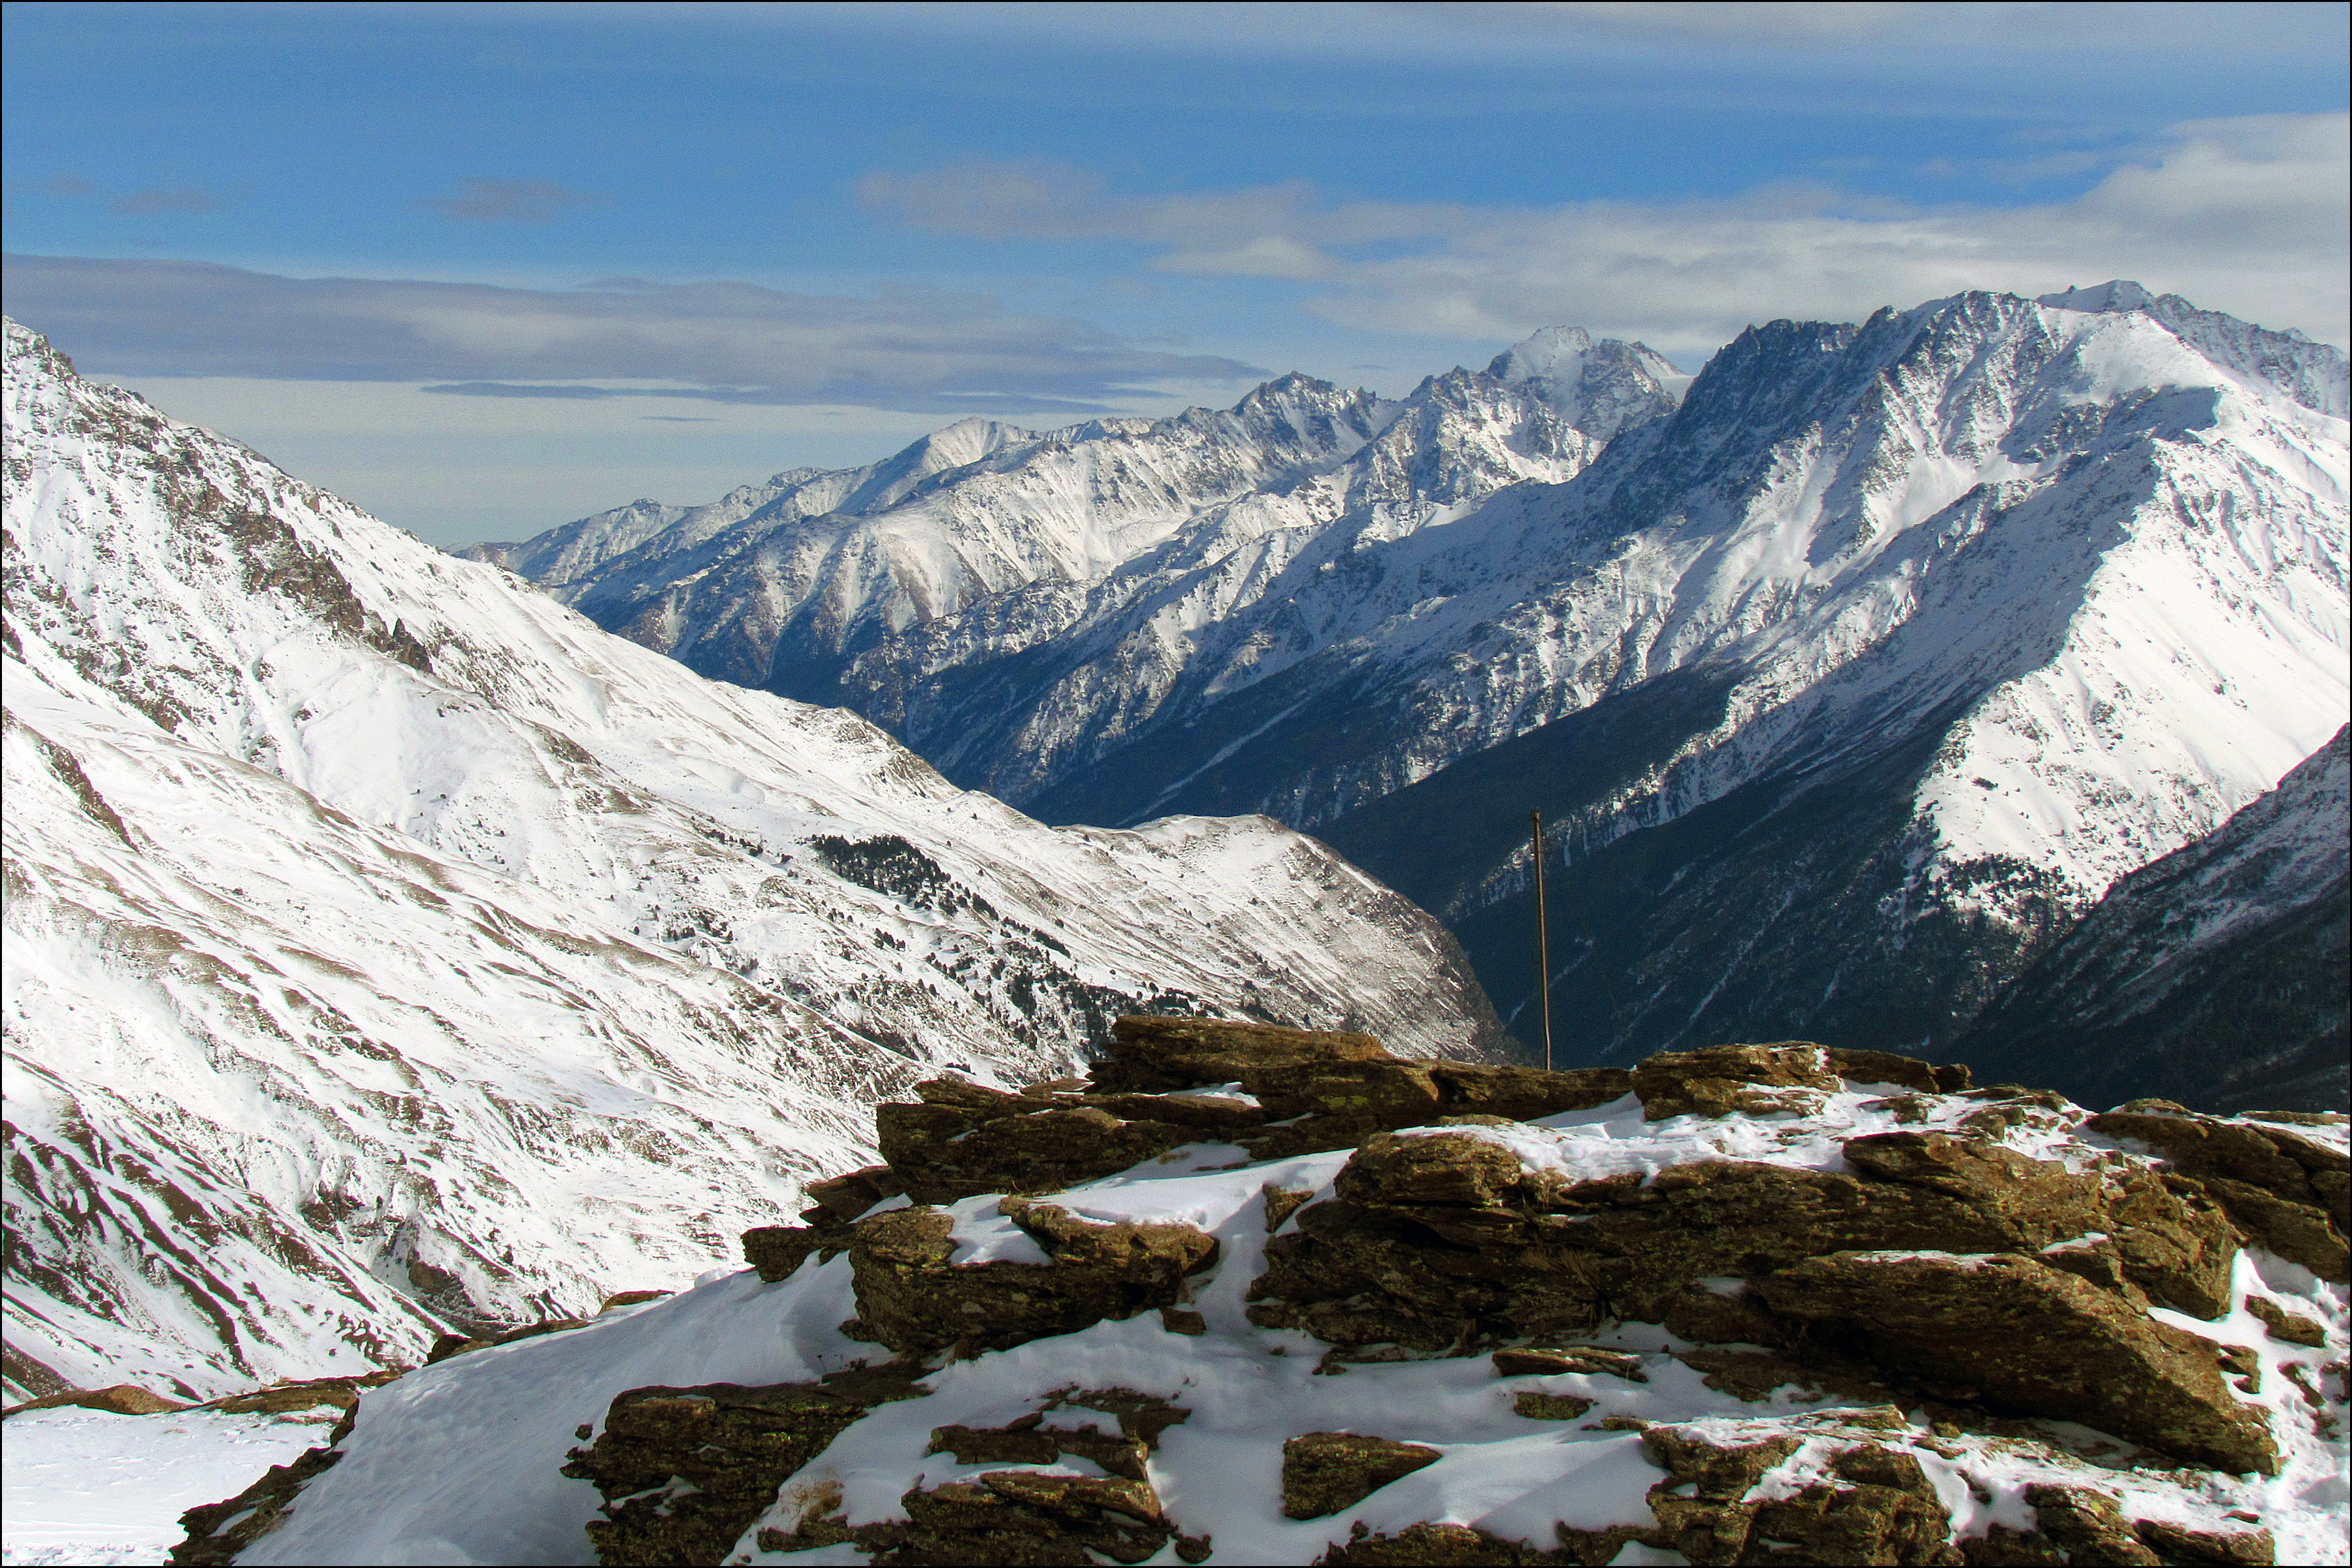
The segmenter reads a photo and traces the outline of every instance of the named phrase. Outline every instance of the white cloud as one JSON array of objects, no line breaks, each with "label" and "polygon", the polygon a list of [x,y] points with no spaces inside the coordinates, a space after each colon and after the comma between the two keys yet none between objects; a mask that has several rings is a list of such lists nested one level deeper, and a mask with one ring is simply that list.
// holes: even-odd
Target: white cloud
[{"label": "white cloud", "polygon": [[1470,338],[1509,337],[1548,323],[1572,322],[1674,350],[1713,347],[1753,321],[1782,317],[1855,319],[1884,304],[1906,305],[1972,287],[2038,291],[2122,276],[2273,327],[2295,327],[2338,345],[2347,342],[2347,116],[2314,113],[2187,122],[2075,199],[2035,205],[1921,207],[1854,199],[1822,186],[1770,186],[1734,199],[1667,203],[1600,201],[1535,209],[1320,200],[1301,184],[1155,196],[1110,196],[1089,174],[1039,165],[968,165],[928,174],[874,176],[860,191],[867,203],[921,226],[978,236],[1130,239],[1163,247],[1154,265],[1173,271],[1324,280],[1311,310],[1345,326]]},{"label": "white cloud", "polygon": [[1084,413],[1130,404],[1154,383],[1242,380],[1259,373],[1231,359],[1150,350],[1081,321],[1007,310],[988,295],[885,287],[860,297],[800,294],[733,280],[668,285],[616,278],[570,291],[398,279],[288,278],[199,262],[12,256],[5,262],[6,310],[102,374],[445,383],[430,390],[474,395],[582,400],[632,396],[742,404],[856,405],[930,413]]}]

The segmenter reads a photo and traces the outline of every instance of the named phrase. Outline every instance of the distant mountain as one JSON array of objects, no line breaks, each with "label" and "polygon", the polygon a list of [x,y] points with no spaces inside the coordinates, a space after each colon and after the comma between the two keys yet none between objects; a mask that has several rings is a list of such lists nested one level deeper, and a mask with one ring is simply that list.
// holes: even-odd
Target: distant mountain
[{"label": "distant mountain", "polygon": [[2352,1093],[2352,891],[2347,891],[2347,839],[2352,837],[2352,766],[2347,766],[2347,731],[2341,728],[2326,746],[2211,834],[2122,879],[2084,918],[2012,984],[1958,1045],[1980,1074],[2017,1081],[2030,1070],[2084,1103],[2112,1104],[2132,1097],[2168,1097],[2203,1110],[2343,1110]]},{"label": "distant mountain", "polygon": [[[1327,407],[1336,439],[1296,443],[1166,504],[1129,549],[968,588],[928,613],[904,594],[817,662],[780,652],[730,677],[854,705],[942,767],[1051,821],[1133,823],[1164,811],[1260,812],[1312,831],[1448,921],[1524,1040],[1534,984],[1526,813],[1540,806],[1559,833],[1555,1017],[1564,1060],[1601,1059],[1744,1037],[1948,1043],[2122,876],[2211,830],[2315,750],[2347,718],[2347,362],[2335,349],[2117,282],[2033,299],[1972,291],[1852,324],[1775,322],[1749,330],[1689,379],[1644,349],[1549,328],[1479,370],[1434,376],[1396,405],[1287,377],[1243,403]],[[1026,511],[1007,485],[1049,452],[1007,446],[873,517],[803,520],[794,537],[944,539],[925,519],[953,511],[992,539],[1061,538],[1064,513]],[[632,621],[577,583],[555,589],[604,623],[724,674],[677,626],[805,624],[814,601],[721,588],[691,550],[659,566],[651,544],[627,568],[704,605],[690,621]],[[1076,426],[1046,464],[1095,464],[1202,424],[1230,431],[1241,411],[1139,426],[1118,445]]]},{"label": "distant mountain", "polygon": [[35,333],[6,326],[5,702],[6,1374],[12,1395],[130,1380],[193,1394],[416,1358],[436,1332],[592,1310],[614,1289],[679,1283],[734,1258],[737,1231],[789,1215],[805,1182],[866,1160],[870,1104],[942,1068],[1013,1082],[1070,1068],[1119,1011],[1201,1012],[1370,1029],[1412,1055],[1475,1056],[1498,1027],[1453,942],[1436,923],[1314,842],[1262,819],[1169,818],[1132,831],[1054,830],[946,781],[863,719],[710,682],[595,626],[499,570],[452,559],[130,394],[84,381]]}]

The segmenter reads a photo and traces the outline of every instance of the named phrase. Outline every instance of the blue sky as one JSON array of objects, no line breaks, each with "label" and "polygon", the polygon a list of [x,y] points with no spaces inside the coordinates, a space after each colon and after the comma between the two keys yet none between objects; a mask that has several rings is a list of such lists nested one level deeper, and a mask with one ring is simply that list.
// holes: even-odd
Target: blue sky
[{"label": "blue sky", "polygon": [[2339,343],[2346,340],[2346,5],[44,5],[7,6],[5,113],[7,308],[79,360],[436,542],[518,536],[639,495],[693,501],[792,465],[862,462],[967,411],[1037,424],[1233,399],[1263,373],[1297,368],[1392,392],[1555,321],[1643,339],[1692,366],[1751,320],[1859,316],[1976,285],[2036,291],[2118,276]]}]

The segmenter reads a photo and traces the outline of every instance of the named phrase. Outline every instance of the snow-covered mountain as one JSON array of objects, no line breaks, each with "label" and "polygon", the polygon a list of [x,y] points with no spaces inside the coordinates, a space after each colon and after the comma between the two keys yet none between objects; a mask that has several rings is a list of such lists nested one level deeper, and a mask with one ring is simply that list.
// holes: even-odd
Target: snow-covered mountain
[{"label": "snow-covered mountain", "polygon": [[[1947,1039],[2117,878],[2212,829],[2308,755],[2347,718],[2347,366],[2337,351],[2117,282],[2032,299],[1972,292],[1848,324],[1776,322],[1747,331],[1689,383],[1644,349],[1549,328],[1477,372],[1434,376],[1401,405],[1362,404],[1362,444],[1245,493],[1200,492],[1194,510],[1101,572],[1054,571],[835,645],[845,657],[822,668],[782,654],[735,674],[789,692],[803,678],[882,723],[947,772],[1053,821],[1135,822],[1164,811],[1259,811],[1314,831],[1453,923],[1507,1013],[1532,995],[1525,813],[1538,805],[1560,827],[1568,928],[1555,1001],[1571,1058],[1738,1038]],[[937,474],[920,505],[979,504],[1010,455]],[[619,613],[595,591],[557,586],[593,616],[719,674],[707,656]],[[799,523],[851,538],[916,522],[905,504],[870,519]],[[1009,509],[992,515],[1008,538],[1059,527]],[[688,552],[668,580],[719,593]],[[657,577],[648,544],[628,570]]]},{"label": "snow-covered mountain", "polygon": [[2347,1096],[2347,994],[2352,985],[2352,885],[2347,885],[2347,837],[2352,837],[2352,771],[2342,728],[2324,748],[2211,834],[2120,879],[2097,906],[2009,989],[1959,1046],[1981,1071],[2014,1078],[2036,1064],[2053,1069],[2053,1082],[2084,1102],[2113,1103],[2136,1095],[2164,1095],[2235,1110],[2255,1103],[2305,1108],[2343,1105]]},{"label": "snow-covered mountain", "polygon": [[1413,1055],[1475,1055],[1495,1019],[1443,928],[1320,847],[1268,821],[1173,818],[1131,831],[1050,830],[987,796],[958,790],[864,720],[709,681],[596,627],[498,568],[453,559],[123,392],[83,381],[33,332],[6,327],[5,700],[8,1381],[13,1391],[130,1379],[193,1394],[415,1356],[443,1323],[473,1326],[593,1309],[612,1289],[677,1282],[728,1257],[735,1232],[794,1207],[802,1183],[865,1158],[871,1102],[929,1070],[1036,1078],[1072,1063],[1115,1012],[1203,1010],[1368,1028]]},{"label": "snow-covered mountain", "polygon": [[[1511,491],[1444,531],[1456,568],[1478,583],[1412,631],[1332,653],[1325,721],[1391,757],[1417,735],[1510,737],[1317,831],[1453,921],[1507,1011],[1533,992],[1525,809],[1539,805],[1560,830],[1554,1016],[1575,1057],[1775,1035],[1946,1040],[2118,877],[2211,829],[2315,750],[2347,718],[2346,365],[2333,349],[2179,307],[2105,310],[1975,293],[1842,328],[1779,323],[1747,332],[1707,365],[1674,416],[1628,432],[1567,487]],[[1224,781],[1295,801],[1299,820],[1358,785],[1339,767],[1321,778],[1242,748],[1222,763]]]}]

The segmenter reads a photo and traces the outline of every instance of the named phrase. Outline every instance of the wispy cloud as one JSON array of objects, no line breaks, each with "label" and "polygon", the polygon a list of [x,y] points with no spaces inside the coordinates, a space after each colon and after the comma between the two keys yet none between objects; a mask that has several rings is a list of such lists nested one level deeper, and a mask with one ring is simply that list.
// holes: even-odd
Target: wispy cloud
[{"label": "wispy cloud", "polygon": [[463,181],[457,195],[421,199],[416,205],[450,217],[467,221],[548,224],[568,210],[603,205],[605,198],[572,190],[555,182],[480,178]]},{"label": "wispy cloud", "polygon": [[918,227],[989,237],[1129,239],[1159,248],[1150,265],[1174,272],[1314,279],[1326,285],[1310,308],[1336,322],[1383,330],[1492,339],[1564,321],[1675,347],[1706,347],[1772,316],[1850,318],[1883,304],[1907,303],[1976,286],[2042,291],[2066,283],[2125,275],[2274,326],[2295,326],[2341,344],[2347,338],[2347,117],[2310,113],[2181,123],[2158,145],[2109,157],[2105,177],[2072,200],[2011,206],[1926,206],[1857,199],[1827,186],[1776,185],[1730,199],[1672,202],[1595,201],[1538,209],[1328,200],[1304,184],[1154,195],[1113,195],[1087,173],[1042,164],[975,164],[868,177],[859,194],[869,206]]},{"label": "wispy cloud", "polygon": [[174,188],[149,187],[131,193],[111,203],[111,211],[127,216],[143,216],[165,214],[207,214],[222,210],[226,205],[223,199],[210,192],[194,187]]},{"label": "wispy cloud", "polygon": [[794,293],[733,280],[666,284],[618,278],[572,291],[368,279],[295,279],[200,262],[12,256],[5,260],[6,309],[100,374],[437,383],[431,390],[455,395],[582,399],[645,396],[749,404],[841,404],[913,412],[1094,412],[1152,395],[1151,382],[1243,380],[1263,373],[1230,359],[1145,348],[1082,321],[1009,310],[987,295],[898,288],[854,297]]}]

